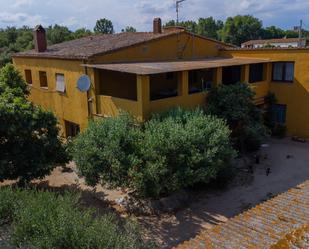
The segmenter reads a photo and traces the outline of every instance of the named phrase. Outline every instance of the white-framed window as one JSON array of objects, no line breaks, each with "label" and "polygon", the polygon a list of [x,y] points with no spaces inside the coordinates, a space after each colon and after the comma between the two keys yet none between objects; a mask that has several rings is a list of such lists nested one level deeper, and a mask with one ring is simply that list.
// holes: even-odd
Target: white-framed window
[{"label": "white-framed window", "polygon": [[64,93],[66,91],[65,80],[64,74],[56,73],[56,90],[59,92]]}]

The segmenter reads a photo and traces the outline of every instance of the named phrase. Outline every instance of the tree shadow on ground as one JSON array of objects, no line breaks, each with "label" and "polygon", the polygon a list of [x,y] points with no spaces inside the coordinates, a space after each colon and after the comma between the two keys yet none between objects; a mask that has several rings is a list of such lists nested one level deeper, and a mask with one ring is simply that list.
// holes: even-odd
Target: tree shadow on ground
[{"label": "tree shadow on ground", "polygon": [[44,180],[37,183],[33,183],[29,184],[29,188],[36,189],[42,191],[47,191],[56,193],[60,194],[64,194],[68,192],[79,195],[79,207],[83,209],[84,208],[90,208],[94,210],[96,215],[100,216],[101,215],[109,214],[113,214],[122,219],[115,209],[112,207],[111,202],[106,199],[107,195],[103,192],[96,192],[95,189],[91,190],[82,189],[78,184],[66,184],[59,186],[51,186],[48,180]]}]

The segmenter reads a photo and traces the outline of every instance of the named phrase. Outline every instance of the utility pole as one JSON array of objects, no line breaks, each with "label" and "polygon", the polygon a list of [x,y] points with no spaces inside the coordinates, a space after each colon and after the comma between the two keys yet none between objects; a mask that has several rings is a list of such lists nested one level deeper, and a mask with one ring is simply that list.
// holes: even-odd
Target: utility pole
[{"label": "utility pole", "polygon": [[299,39],[303,38],[302,37],[302,30],[303,22],[304,21],[300,20],[299,33]]},{"label": "utility pole", "polygon": [[302,30],[303,22],[304,21],[300,20],[299,33],[299,43],[298,47],[302,47],[302,40],[301,42],[302,36]]},{"label": "utility pole", "polygon": [[187,0],[176,0],[176,11],[177,17],[176,22],[176,26],[178,26],[179,22],[179,11],[180,3],[184,2],[185,1]]}]

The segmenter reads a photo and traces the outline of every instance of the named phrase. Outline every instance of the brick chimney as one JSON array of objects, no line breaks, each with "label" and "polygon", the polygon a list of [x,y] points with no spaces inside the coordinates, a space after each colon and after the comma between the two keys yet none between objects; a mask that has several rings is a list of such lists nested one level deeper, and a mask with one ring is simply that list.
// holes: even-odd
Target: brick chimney
[{"label": "brick chimney", "polygon": [[161,34],[162,32],[162,23],[161,18],[155,18],[153,22],[153,33],[156,34]]},{"label": "brick chimney", "polygon": [[45,52],[47,48],[46,32],[44,28],[40,25],[39,25],[35,27],[34,32],[33,30],[35,48],[36,52]]}]

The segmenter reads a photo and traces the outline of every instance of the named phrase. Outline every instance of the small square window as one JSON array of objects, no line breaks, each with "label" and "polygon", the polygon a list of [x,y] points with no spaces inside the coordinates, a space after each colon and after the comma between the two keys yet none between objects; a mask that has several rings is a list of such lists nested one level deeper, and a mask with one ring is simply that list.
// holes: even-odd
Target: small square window
[{"label": "small square window", "polygon": [[264,80],[264,64],[262,63],[258,63],[260,64],[254,64],[250,65],[249,76],[249,83],[251,83],[260,82]]},{"label": "small square window", "polygon": [[45,71],[39,71],[39,77],[40,83],[40,87],[46,88],[48,87],[47,74]]},{"label": "small square window", "polygon": [[66,136],[69,137],[73,137],[77,136],[80,132],[80,126],[78,124],[68,121],[65,120],[65,126]]},{"label": "small square window", "polygon": [[56,90],[59,92],[64,93],[66,89],[65,83],[65,79],[64,74],[61,74],[57,73],[56,76]]},{"label": "small square window", "polygon": [[27,84],[32,85],[32,75],[31,70],[25,70],[25,79]]},{"label": "small square window", "polygon": [[272,76],[272,80],[276,82],[285,82],[292,83],[294,79],[294,62],[276,62],[271,65],[273,65]]}]

